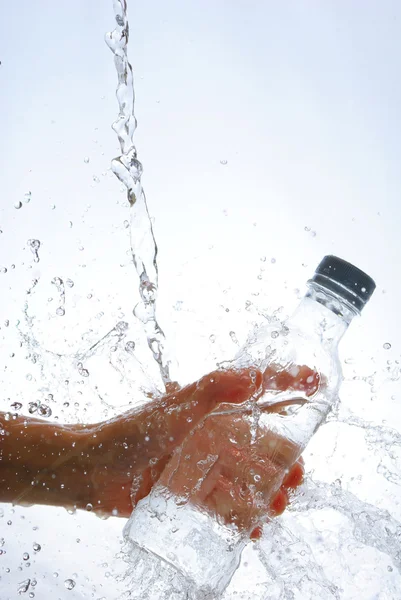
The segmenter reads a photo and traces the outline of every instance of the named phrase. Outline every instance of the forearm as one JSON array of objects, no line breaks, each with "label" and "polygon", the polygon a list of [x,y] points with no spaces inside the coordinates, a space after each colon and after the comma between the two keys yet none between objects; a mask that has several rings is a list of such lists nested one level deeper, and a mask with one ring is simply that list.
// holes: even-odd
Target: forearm
[{"label": "forearm", "polygon": [[18,504],[42,504],[63,506],[67,508],[83,508],[90,502],[92,495],[92,485],[88,468],[89,462],[86,450],[92,432],[90,428],[78,425],[66,426],[21,416],[7,418],[8,414],[0,413],[0,501]]}]

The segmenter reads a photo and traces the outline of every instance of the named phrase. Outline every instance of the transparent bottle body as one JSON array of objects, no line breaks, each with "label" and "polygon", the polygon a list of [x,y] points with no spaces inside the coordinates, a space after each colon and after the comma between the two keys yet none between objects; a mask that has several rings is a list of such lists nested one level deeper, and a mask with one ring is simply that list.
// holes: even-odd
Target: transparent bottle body
[{"label": "transparent bottle body", "polygon": [[[330,410],[337,397],[341,379],[341,368],[337,349],[338,343],[355,313],[352,307],[344,303],[332,293],[313,284],[292,317],[285,324],[271,322],[257,332],[232,363],[234,367],[252,366],[261,370],[264,375],[261,391],[244,407],[225,406],[213,413],[205,426],[210,432],[211,461],[219,459],[218,454],[230,451],[229,444],[235,444],[238,453],[239,429],[248,431],[247,446],[242,448],[244,454],[255,448],[254,456],[262,458],[265,469],[259,479],[268,472],[268,487],[263,488],[263,506],[267,507],[281,485],[284,478]],[[243,548],[248,543],[252,528],[257,524],[251,518],[239,524],[234,521],[229,523],[193,497],[176,495],[173,486],[157,484],[148,496],[139,502],[125,528],[125,536],[134,544],[155,555],[181,573],[196,590],[199,598],[217,598],[224,590],[238,566]],[[257,507],[259,491],[255,491],[253,501]],[[264,510],[264,521],[269,520],[268,510]],[[260,521],[260,510],[254,509]]]}]

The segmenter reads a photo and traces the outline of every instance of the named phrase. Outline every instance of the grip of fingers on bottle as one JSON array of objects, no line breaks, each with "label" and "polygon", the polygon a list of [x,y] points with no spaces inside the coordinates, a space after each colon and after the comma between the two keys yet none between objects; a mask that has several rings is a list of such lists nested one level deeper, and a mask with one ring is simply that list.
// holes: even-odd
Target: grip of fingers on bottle
[{"label": "grip of fingers on bottle", "polygon": [[300,366],[294,365],[288,368],[283,369],[278,366],[271,366],[267,367],[263,374],[263,387],[264,391],[299,391],[303,393],[308,397],[312,396],[318,391],[320,384],[320,374],[309,367],[305,365]]}]

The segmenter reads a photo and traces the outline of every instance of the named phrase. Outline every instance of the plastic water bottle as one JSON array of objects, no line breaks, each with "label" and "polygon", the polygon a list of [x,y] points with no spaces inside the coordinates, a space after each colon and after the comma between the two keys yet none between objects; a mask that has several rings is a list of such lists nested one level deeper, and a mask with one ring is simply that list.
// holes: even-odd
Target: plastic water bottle
[{"label": "plastic water bottle", "polygon": [[[269,462],[269,486],[270,498],[276,493],[289,469],[299,457],[313,435],[325,419],[337,398],[342,376],[338,350],[338,345],[353,318],[359,314],[375,289],[375,282],[358,268],[337,257],[327,255],[321,262],[308,284],[308,291],[293,314],[285,323],[271,322],[258,330],[253,339],[234,360],[235,367],[254,366],[263,372],[263,383],[257,397],[252,399],[254,409],[250,415],[238,418],[258,420],[254,435],[261,431],[271,437],[265,459]],[[131,543],[158,558],[186,579],[189,587],[196,590],[196,597],[216,599],[225,589],[238,566],[243,548],[248,542],[251,531],[223,521],[201,506],[173,493],[168,487],[156,484],[148,496],[139,502],[126,526],[124,534]]]}]

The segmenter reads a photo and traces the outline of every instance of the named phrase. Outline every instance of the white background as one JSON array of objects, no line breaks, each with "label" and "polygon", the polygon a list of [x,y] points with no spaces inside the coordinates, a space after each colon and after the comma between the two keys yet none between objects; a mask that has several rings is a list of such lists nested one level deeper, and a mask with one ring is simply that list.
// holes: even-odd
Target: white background
[{"label": "white background", "polygon": [[[183,383],[199,376],[236,351],[230,330],[243,342],[253,316],[243,308],[248,300],[262,312],[284,306],[283,315],[294,309],[305,282],[324,254],[335,253],[365,270],[377,280],[378,289],[366,311],[345,338],[341,354],[355,362],[345,375],[373,375],[380,384],[388,378],[387,367],[398,370],[401,290],[399,282],[401,210],[400,206],[401,172],[401,8],[398,2],[227,1],[130,1],[130,56],[135,76],[138,155],[144,166],[143,181],[159,247],[160,290],[159,319],[180,362],[176,375]],[[62,408],[65,392],[56,372],[39,373],[20,347],[16,324],[23,316],[25,293],[34,277],[41,279],[32,310],[36,315],[36,340],[49,350],[63,353],[85,348],[125,318],[136,331],[131,312],[136,302],[136,278],[129,257],[126,200],[108,166],[119,150],[111,125],[118,112],[115,96],[116,76],[111,53],[104,44],[104,33],[113,28],[112,0],[3,3],[0,9],[0,230],[0,264],[8,273],[0,273],[1,407],[4,411],[15,398],[25,405],[45,391],[55,393],[54,415],[61,420],[99,418],[105,413],[89,390],[77,410]],[[122,526],[119,520],[103,522],[90,515],[71,516],[54,509],[16,509],[13,517],[5,505],[0,531],[10,547],[0,559],[0,586],[5,583],[7,597],[15,598],[17,583],[37,572],[37,598],[80,598],[93,596],[115,598],[114,582],[107,592],[106,562],[112,564]],[[327,474],[326,459],[334,444],[328,425],[314,446],[308,467],[328,482],[345,473],[344,486],[400,518],[399,485],[391,485],[376,473],[378,459],[361,444],[351,448],[348,433]],[[400,395],[396,384],[387,383],[378,390],[370,384],[354,395],[352,385],[344,388],[344,404],[369,422],[401,428]],[[75,287],[66,293],[66,317],[55,315],[57,297],[50,281],[55,276],[74,279]],[[132,386],[112,384],[104,374],[103,384],[114,407],[125,405]],[[27,568],[20,557],[31,545],[32,526],[40,526],[43,549]],[[35,264],[26,240],[40,239],[40,262]],[[67,592],[61,582],[76,572],[77,587]],[[353,489],[351,479],[360,470],[365,478]],[[27,190],[33,194],[29,205],[22,201]]]}]

